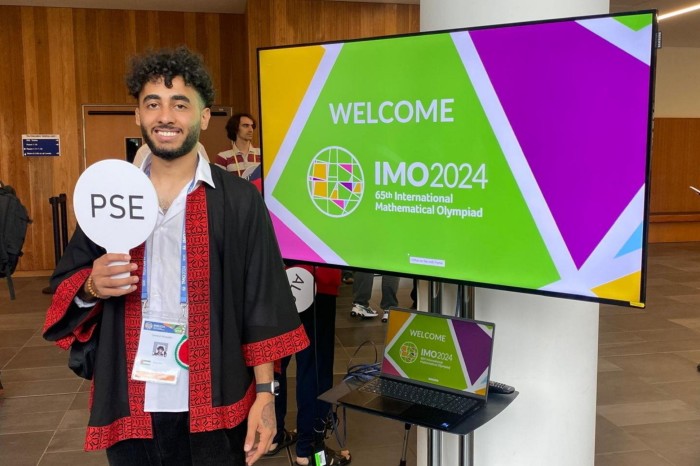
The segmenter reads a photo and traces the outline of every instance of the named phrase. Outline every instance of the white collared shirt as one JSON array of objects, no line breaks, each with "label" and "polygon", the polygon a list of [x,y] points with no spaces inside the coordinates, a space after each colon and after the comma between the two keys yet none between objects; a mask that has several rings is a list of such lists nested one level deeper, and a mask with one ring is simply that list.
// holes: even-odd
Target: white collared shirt
[{"label": "white collared shirt", "polygon": [[[148,270],[148,316],[162,321],[187,323],[186,306],[184,312],[180,303],[181,248],[185,218],[186,196],[204,182],[214,187],[210,166],[198,153],[198,161],[193,182],[187,184],[165,212],[160,208],[154,231],[147,240],[146,247]],[[144,412],[181,412],[188,411],[189,391],[189,371],[182,369],[175,385],[171,385],[146,382]],[[150,169],[152,155],[149,154],[140,168],[147,173]]]}]

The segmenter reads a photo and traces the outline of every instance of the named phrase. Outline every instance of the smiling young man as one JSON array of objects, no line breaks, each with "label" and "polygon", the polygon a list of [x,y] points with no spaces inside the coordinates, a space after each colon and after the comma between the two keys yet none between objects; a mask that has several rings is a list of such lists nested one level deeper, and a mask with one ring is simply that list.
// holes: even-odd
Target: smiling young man
[{"label": "smiling young man", "polygon": [[[205,163],[196,148],[200,133],[208,124],[215,90],[200,58],[184,48],[150,53],[134,59],[126,83],[138,103],[135,119],[152,154],[141,165],[156,189],[160,206],[156,228],[145,243],[126,254],[107,254],[77,229],[51,279],[55,294],[45,322],[44,337],[67,349],[74,341],[84,341],[97,331],[99,336],[92,389],[92,406],[87,430],[86,451],[105,448],[111,465],[251,465],[267,450],[275,432],[273,361],[303,349],[309,342],[297,315],[267,211],[255,186]],[[176,375],[174,383],[164,383],[158,369],[143,370],[142,353],[151,351],[159,341],[155,329],[172,329],[183,336],[175,349],[166,351],[158,366]],[[131,274],[126,278],[111,278],[122,272]],[[122,260],[127,265],[109,265]]]}]

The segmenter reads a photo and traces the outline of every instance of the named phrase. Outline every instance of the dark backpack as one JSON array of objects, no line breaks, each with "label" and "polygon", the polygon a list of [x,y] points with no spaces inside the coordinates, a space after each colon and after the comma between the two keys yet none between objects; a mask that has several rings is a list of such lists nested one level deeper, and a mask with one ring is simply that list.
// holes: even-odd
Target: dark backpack
[{"label": "dark backpack", "polygon": [[19,259],[22,255],[22,248],[26,235],[27,225],[33,222],[29,217],[26,209],[17,197],[14,189],[10,186],[4,185],[0,180],[0,278],[6,277],[10,277],[15,270]]}]

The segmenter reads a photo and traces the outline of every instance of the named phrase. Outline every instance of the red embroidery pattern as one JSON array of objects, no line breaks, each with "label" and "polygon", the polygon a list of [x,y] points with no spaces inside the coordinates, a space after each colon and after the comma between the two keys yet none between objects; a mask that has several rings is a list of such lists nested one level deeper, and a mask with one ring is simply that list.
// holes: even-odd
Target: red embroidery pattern
[{"label": "red embroidery pattern", "polygon": [[88,321],[102,311],[102,300],[94,306],[87,316],[80,325],[79,327],[74,330],[74,334],[76,339],[81,342],[85,342],[89,340],[97,326],[97,322],[96,322],[86,327],[85,328],[84,323]]},{"label": "red embroidery pattern", "polygon": [[[73,300],[91,272],[91,269],[84,269],[77,272],[62,282],[58,287],[52,299],[52,302],[48,310],[43,329],[44,333],[62,318],[71,305]],[[68,349],[75,339],[75,335],[69,335],[56,341],[55,344],[63,349]]]},{"label": "red embroidery pattern", "polygon": [[[204,406],[194,408],[190,406],[190,426],[191,432],[199,432],[233,428],[245,420],[256,397],[254,384],[251,384],[246,393],[243,399],[231,405],[218,407]],[[209,386],[206,390],[210,390]]]},{"label": "red embroidery pattern", "polygon": [[211,352],[210,343],[210,268],[208,219],[205,188],[201,186],[188,196],[186,212],[186,232],[188,268],[188,300],[190,383],[190,432],[202,432],[235,427],[245,420],[255,398],[254,388],[252,384],[243,398],[232,405],[217,407],[212,406],[211,366],[210,361]]},{"label": "red embroidery pattern", "polygon": [[128,439],[135,438],[152,438],[152,434],[151,419],[150,415],[132,416],[122,418],[106,426],[95,427],[88,425],[86,439],[84,447],[85,451],[90,451],[108,448],[117,442]]},{"label": "red embroidery pattern", "polygon": [[212,416],[213,411],[211,390],[210,341],[210,277],[208,215],[206,203],[205,188],[201,186],[188,196],[185,215],[187,256],[188,298],[190,401],[190,432],[198,432],[215,429],[208,421]]},{"label": "red embroidery pattern", "polygon": [[[117,442],[131,438],[153,438],[151,417],[143,411],[145,396],[145,383],[131,380],[131,373],[139,342],[141,322],[141,276],[143,267],[139,267],[136,272],[139,277],[136,290],[125,297],[125,319],[126,377],[130,412],[130,416],[121,418],[106,426],[88,426],[86,434],[85,451],[107,448]],[[130,251],[132,262],[143,264],[144,252],[144,246],[142,245]]]},{"label": "red embroidery pattern", "polygon": [[[128,385],[129,404],[131,416],[140,415],[144,415],[145,389],[145,383],[131,380],[131,375],[138,347],[142,318],[141,287],[145,247],[143,244],[130,251],[131,259],[133,263],[142,264],[137,269],[137,274],[139,278],[137,285],[137,289],[133,292],[126,295],[125,304],[125,335],[126,365]],[[148,419],[148,423],[149,437],[152,436],[151,429],[151,420],[150,415],[146,415]]]},{"label": "red embroidery pattern", "polygon": [[247,366],[254,366],[273,361],[300,351],[307,347],[310,343],[302,324],[296,329],[282,335],[258,342],[241,345]]}]

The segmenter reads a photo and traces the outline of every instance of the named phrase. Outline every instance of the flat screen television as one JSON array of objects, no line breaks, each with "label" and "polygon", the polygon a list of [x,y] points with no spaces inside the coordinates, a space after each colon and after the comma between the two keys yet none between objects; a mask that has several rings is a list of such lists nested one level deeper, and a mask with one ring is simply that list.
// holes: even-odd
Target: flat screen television
[{"label": "flat screen television", "polygon": [[634,306],[644,306],[651,128],[655,58],[656,12],[638,12],[494,26],[337,42],[258,49],[264,192],[284,259],[320,264]]}]

